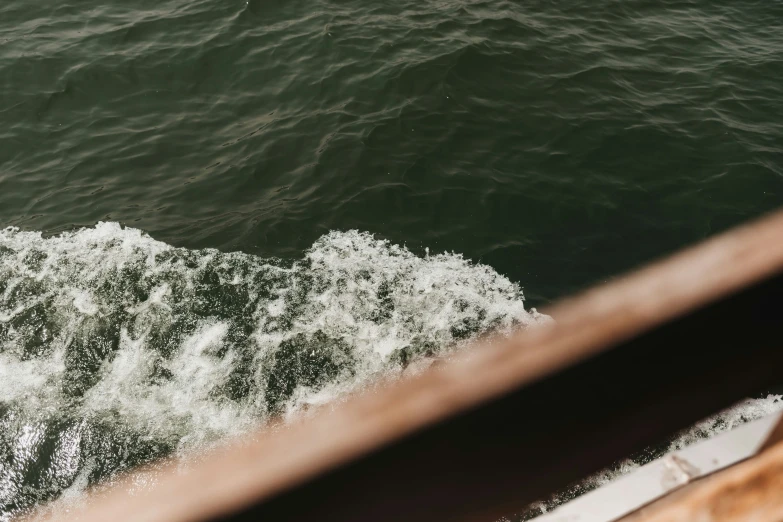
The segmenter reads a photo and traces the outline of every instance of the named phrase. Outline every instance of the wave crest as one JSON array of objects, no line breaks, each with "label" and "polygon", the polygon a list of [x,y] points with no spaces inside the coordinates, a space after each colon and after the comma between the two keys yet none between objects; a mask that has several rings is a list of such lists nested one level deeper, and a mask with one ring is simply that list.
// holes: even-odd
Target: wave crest
[{"label": "wave crest", "polygon": [[[96,226],[49,238],[12,228],[0,232],[0,436],[15,462],[0,473],[0,495],[5,505],[35,503],[79,480],[93,483],[120,470],[173,452],[187,450],[258,425],[276,415],[292,415],[314,404],[323,404],[382,375],[394,375],[416,360],[447,354],[489,330],[505,333],[546,319],[524,309],[521,288],[487,266],[474,264],[453,253],[418,257],[405,248],[357,231],[332,232],[318,239],[299,261],[268,259],[246,254],[176,248],[151,238],[142,231],[102,222]],[[30,469],[42,465],[51,476],[31,484]]]}]

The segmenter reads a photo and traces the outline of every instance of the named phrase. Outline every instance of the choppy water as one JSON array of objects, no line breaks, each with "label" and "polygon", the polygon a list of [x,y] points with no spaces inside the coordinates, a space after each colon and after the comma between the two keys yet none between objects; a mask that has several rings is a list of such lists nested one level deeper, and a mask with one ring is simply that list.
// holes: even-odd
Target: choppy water
[{"label": "choppy water", "polygon": [[481,332],[527,325],[536,319],[523,309],[521,284],[529,307],[547,302],[781,205],[783,193],[783,1],[630,0],[365,2],[326,0],[146,0],[119,2],[33,0],[0,4],[0,230],[0,261],[0,517],[140,464],[324,402],[425,355],[448,353]]},{"label": "choppy water", "polygon": [[86,474],[88,484],[173,452],[186,453],[229,435],[241,433],[278,416],[290,416],[307,407],[323,405],[380,376],[391,377],[427,356],[445,355],[484,331],[510,332],[545,319],[524,310],[520,288],[487,266],[473,265],[453,253],[418,258],[407,250],[356,232],[332,233],[319,239],[298,261],[288,262],[238,253],[177,249],[114,223],[101,223],[97,227],[46,239],[39,234],[9,229],[0,233],[0,428],[5,464],[0,470],[0,498],[11,511],[54,496]]}]

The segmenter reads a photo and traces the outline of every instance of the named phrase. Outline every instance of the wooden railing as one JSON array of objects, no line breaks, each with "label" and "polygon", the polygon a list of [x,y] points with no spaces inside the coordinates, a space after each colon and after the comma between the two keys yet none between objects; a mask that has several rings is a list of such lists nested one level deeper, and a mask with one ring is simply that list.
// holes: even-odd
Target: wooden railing
[{"label": "wooden railing", "polygon": [[781,382],[783,363],[783,212],[727,233],[625,277],[568,300],[546,311],[557,320],[552,326],[530,329],[507,341],[487,343],[419,376],[380,386],[351,399],[333,411],[324,411],[288,426],[280,426],[200,458],[183,473],[176,462],[156,474],[157,485],[148,492],[134,494],[128,485],[143,479],[143,471],[106,492],[94,493],[83,509],[55,518],[97,522],[188,522],[226,520],[380,522],[492,521],[664,438],[739,399]]}]

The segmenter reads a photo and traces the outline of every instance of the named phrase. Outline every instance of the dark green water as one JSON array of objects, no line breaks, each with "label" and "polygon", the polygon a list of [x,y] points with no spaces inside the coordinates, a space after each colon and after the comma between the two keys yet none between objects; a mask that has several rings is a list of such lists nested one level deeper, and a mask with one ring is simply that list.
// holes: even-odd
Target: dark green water
[{"label": "dark green water", "polygon": [[160,456],[198,446],[305,404],[321,403],[422,356],[449,351],[483,331],[533,323],[522,307],[539,306],[780,206],[783,196],[783,3],[779,0],[426,1],[422,2],[170,0],[119,2],[3,2],[0,14],[0,227],[14,226],[0,236],[0,518]]}]

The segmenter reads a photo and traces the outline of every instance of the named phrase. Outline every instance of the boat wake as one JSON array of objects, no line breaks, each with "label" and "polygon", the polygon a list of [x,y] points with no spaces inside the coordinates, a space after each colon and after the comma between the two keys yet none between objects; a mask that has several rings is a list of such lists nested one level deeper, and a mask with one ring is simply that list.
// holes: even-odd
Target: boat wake
[{"label": "boat wake", "polygon": [[455,253],[418,257],[405,248],[360,232],[332,232],[318,239],[298,261],[284,261],[245,254],[176,248],[153,239],[141,231],[109,222],[50,238],[11,228],[0,231],[0,447],[0,513],[11,513],[88,484],[104,480],[120,471],[172,454],[180,454],[262,425],[273,417],[294,415],[312,406],[326,404],[381,377],[394,376],[423,358],[448,355],[488,331],[505,334],[546,319],[524,309],[521,288],[485,265],[472,264]]}]

